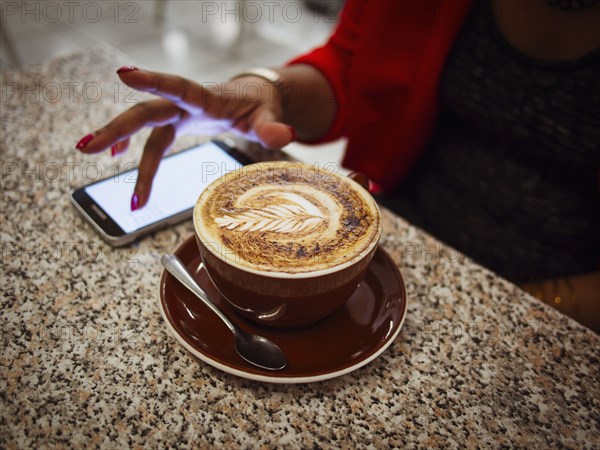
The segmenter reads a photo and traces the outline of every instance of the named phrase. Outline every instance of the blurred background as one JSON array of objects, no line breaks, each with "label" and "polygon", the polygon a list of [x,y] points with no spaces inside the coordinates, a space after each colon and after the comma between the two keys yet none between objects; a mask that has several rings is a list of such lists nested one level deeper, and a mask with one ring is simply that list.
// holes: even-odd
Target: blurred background
[{"label": "blurred background", "polygon": [[[101,43],[111,45],[132,58],[132,64],[152,70],[174,73],[202,82],[222,82],[243,69],[262,66],[278,66],[295,56],[324,43],[336,25],[344,0],[76,0],[37,0],[17,1],[1,0],[1,38],[0,71],[5,72],[76,51],[85,51]],[[328,161],[340,161],[345,142],[340,141],[317,148],[293,144],[285,149],[295,157],[311,162]]]}]

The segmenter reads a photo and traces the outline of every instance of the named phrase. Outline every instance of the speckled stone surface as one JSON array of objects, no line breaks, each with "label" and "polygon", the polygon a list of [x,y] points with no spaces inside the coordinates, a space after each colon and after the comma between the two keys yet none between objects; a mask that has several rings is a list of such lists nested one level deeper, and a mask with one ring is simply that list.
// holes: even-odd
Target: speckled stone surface
[{"label": "speckled stone surface", "polygon": [[131,92],[116,84],[115,68],[130,62],[109,48],[80,53],[2,76],[1,130],[2,186],[1,196],[2,292],[0,376],[0,448],[194,448],[211,446],[252,448],[288,445],[293,448],[449,448],[515,447],[528,448],[600,448],[600,338],[386,211],[382,244],[399,266],[406,283],[410,303],[404,328],[391,346],[375,361],[351,374],[328,381],[306,385],[269,385],[230,376],[194,359],[167,332],[156,304],[161,269],[159,255],[173,250],[193,232],[189,222],[154,235],[129,248],[116,250],[101,242],[69,203],[70,190],[102,175],[109,175],[140,156],[137,150],[115,159],[108,155],[84,156],[72,149],[76,141],[128,106],[124,101]]}]

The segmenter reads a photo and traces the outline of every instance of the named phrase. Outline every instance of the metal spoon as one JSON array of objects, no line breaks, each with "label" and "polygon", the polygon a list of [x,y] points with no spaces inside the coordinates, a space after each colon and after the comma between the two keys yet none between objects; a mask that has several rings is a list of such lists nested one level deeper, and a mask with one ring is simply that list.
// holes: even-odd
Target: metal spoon
[{"label": "metal spoon", "polygon": [[279,370],[284,368],[287,364],[287,360],[281,349],[275,344],[264,337],[246,333],[230,321],[216,305],[209,299],[207,295],[192,277],[178,257],[171,254],[166,254],[162,256],[161,261],[166,270],[193,293],[222,320],[229,329],[233,332],[235,339],[235,348],[240,357],[252,364],[261,368],[269,370]]}]

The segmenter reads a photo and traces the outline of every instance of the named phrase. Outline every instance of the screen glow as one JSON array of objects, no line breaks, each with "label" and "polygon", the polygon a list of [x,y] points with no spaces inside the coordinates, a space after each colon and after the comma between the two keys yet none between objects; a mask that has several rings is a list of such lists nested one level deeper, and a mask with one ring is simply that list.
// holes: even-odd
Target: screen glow
[{"label": "screen glow", "polygon": [[154,180],[150,198],[146,206],[134,212],[130,211],[130,204],[138,173],[136,169],[90,185],[85,188],[87,194],[127,233],[134,231],[193,207],[203,189],[214,180],[223,175],[243,165],[215,144],[211,142],[166,158],[161,163]]}]

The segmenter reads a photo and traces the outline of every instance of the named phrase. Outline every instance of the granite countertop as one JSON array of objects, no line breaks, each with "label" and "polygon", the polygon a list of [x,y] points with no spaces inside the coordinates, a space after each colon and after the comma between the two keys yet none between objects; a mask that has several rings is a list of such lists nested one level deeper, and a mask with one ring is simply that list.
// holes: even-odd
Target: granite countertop
[{"label": "granite countertop", "polygon": [[[146,448],[226,446],[319,448],[448,447],[600,448],[600,337],[384,210],[384,233],[381,243],[401,269],[408,293],[408,313],[401,333],[379,358],[353,373],[326,381],[301,385],[273,385],[237,378],[196,360],[168,334],[156,302],[161,273],[160,254],[172,251],[194,231],[190,222],[157,233],[129,248],[113,249],[101,241],[68,202],[71,190],[138,159],[139,150],[114,159],[107,155],[85,156],[72,149],[76,141],[127,107],[132,92],[117,83],[114,69],[131,61],[106,46],[95,51],[77,54],[2,75],[1,130],[2,352],[0,358],[0,448]],[[193,141],[185,138],[177,144],[180,149]],[[132,145],[141,143],[144,136],[137,136]]]}]

